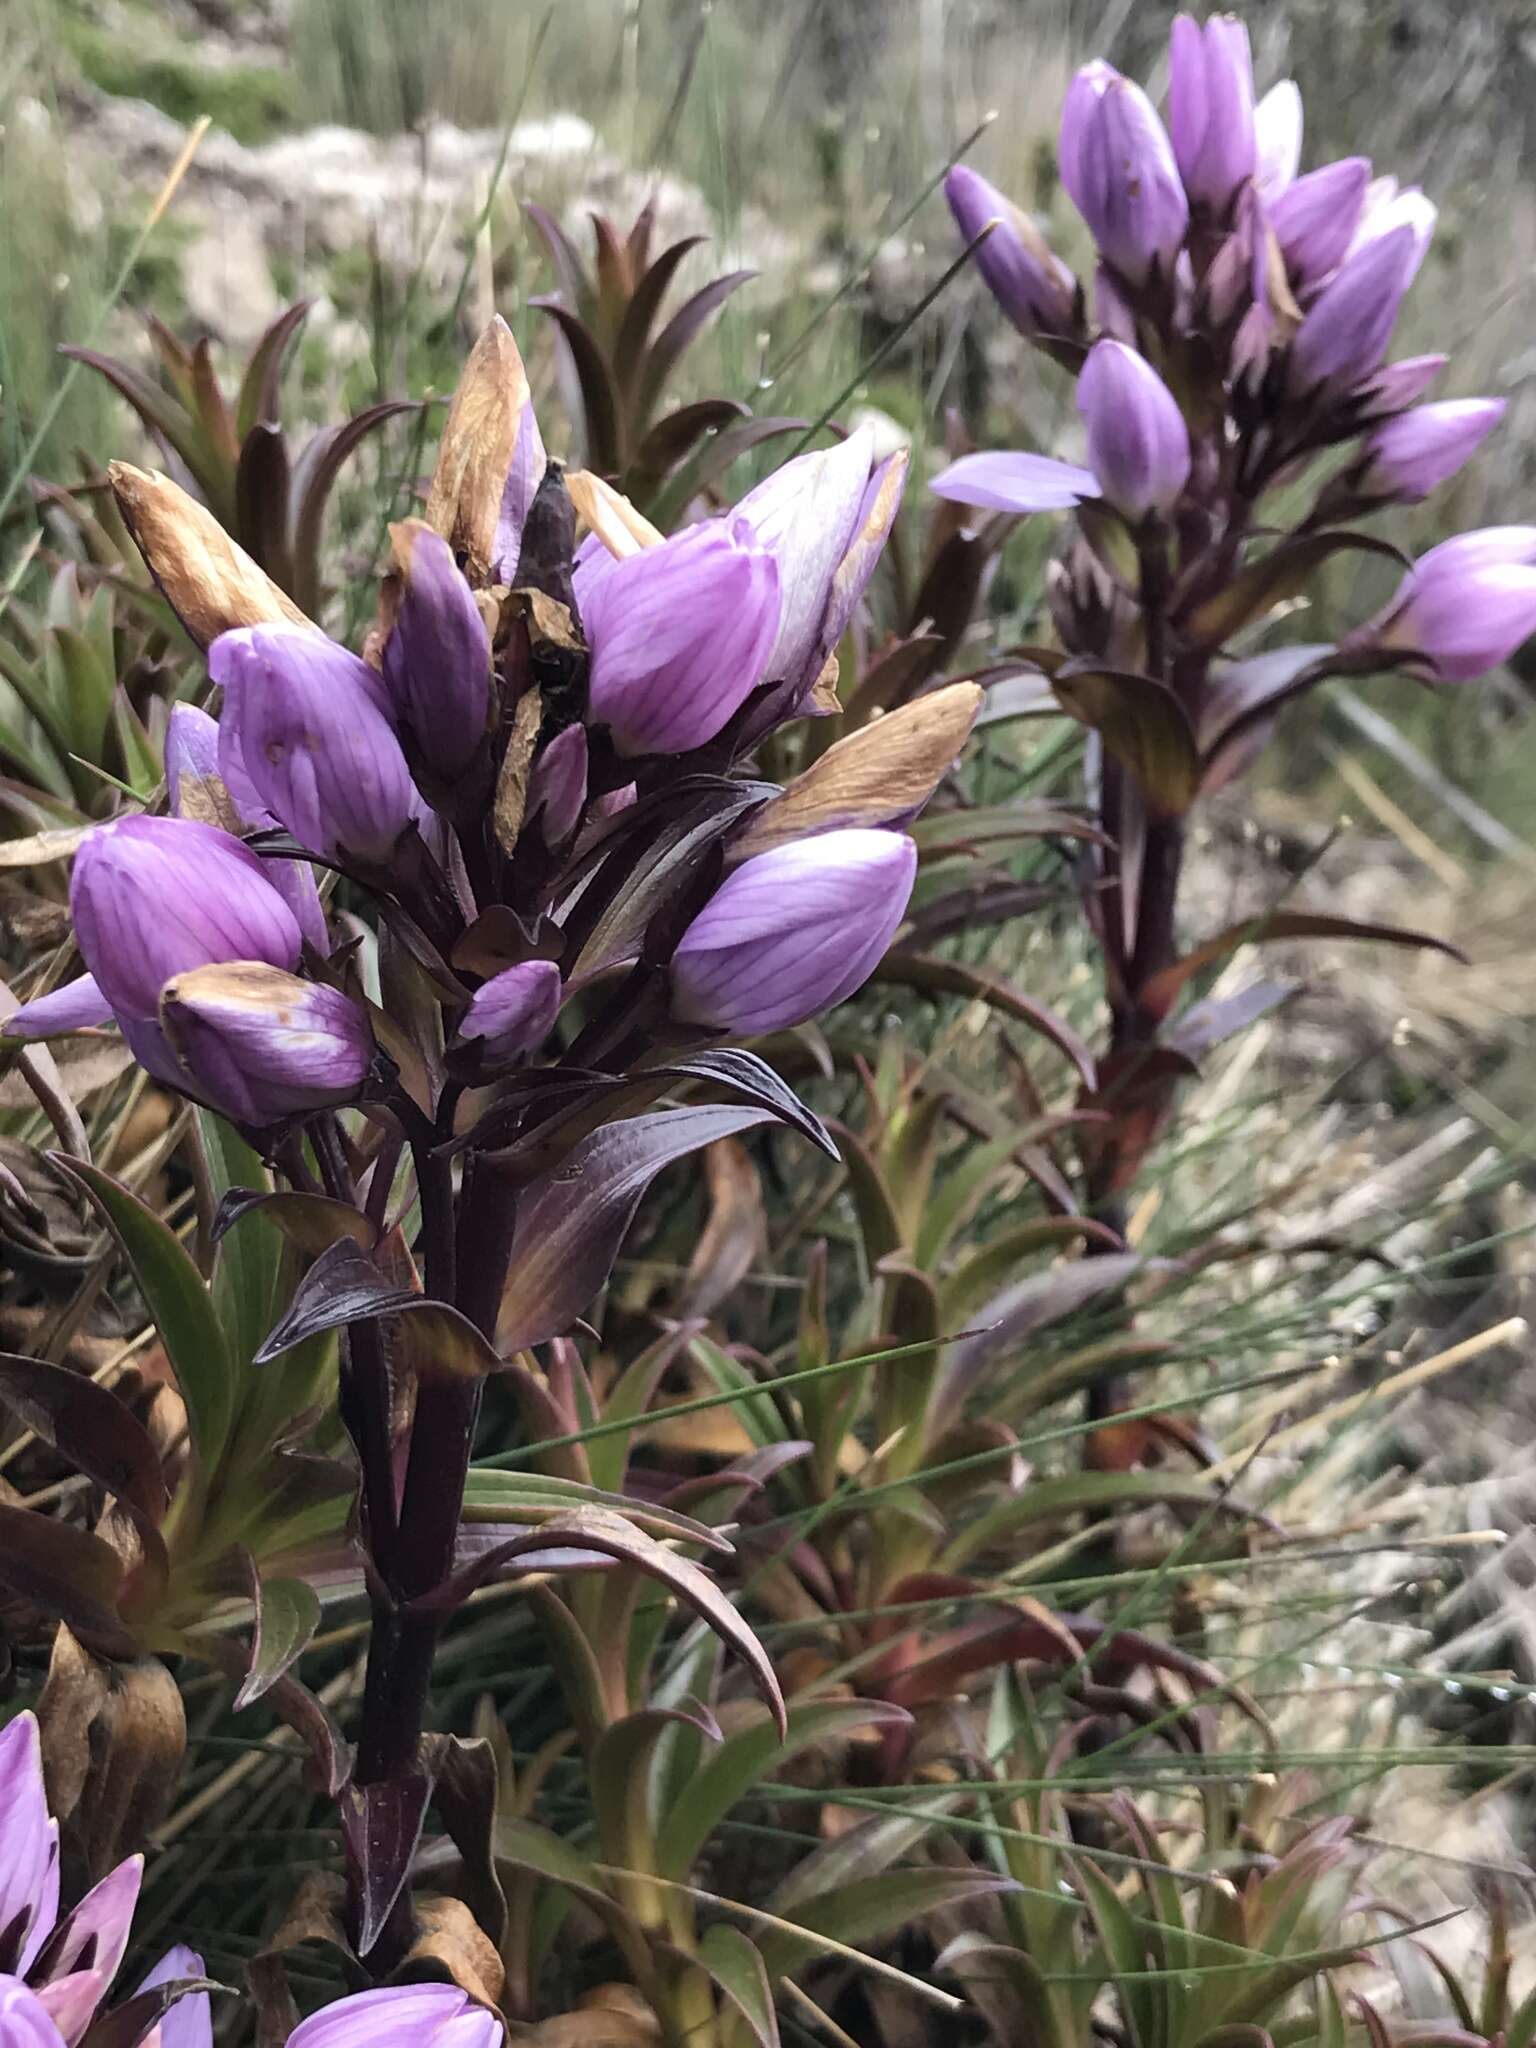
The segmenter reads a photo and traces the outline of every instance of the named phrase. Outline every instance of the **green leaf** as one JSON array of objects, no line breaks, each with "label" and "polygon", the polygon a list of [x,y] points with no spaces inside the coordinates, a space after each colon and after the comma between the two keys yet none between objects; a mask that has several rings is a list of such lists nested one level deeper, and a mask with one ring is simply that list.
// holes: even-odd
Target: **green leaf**
[{"label": "green leaf", "polygon": [[261,1579],[252,1565],[255,1600],[250,1669],[232,1704],[237,1712],[260,1698],[290,1667],[307,1646],[321,1620],[321,1604],[314,1590],[302,1580],[289,1578]]},{"label": "green leaf", "polygon": [[233,1363],[210,1293],[189,1254],[171,1230],[125,1186],[95,1166],[52,1153],[54,1164],[80,1182],[95,1204],[126,1258],[163,1344],[187,1410],[191,1440],[204,1483],[210,1483],[228,1440],[235,1409],[236,1384]]},{"label": "green leaf", "polygon": [[1011,1879],[977,1871],[924,1868],[892,1871],[846,1884],[839,1889],[801,1901],[793,1910],[794,1925],[805,1928],[807,1939],[800,1943],[788,1929],[765,1929],[759,1946],[771,1975],[788,1974],[819,1953],[816,1935],[850,1946],[878,1941],[930,1913],[949,1910],[1017,1889]]},{"label": "green leaf", "polygon": [[1149,676],[1068,664],[1052,679],[1055,697],[1070,714],[1099,735],[1104,747],[1137,781],[1152,815],[1165,818],[1181,815],[1193,800],[1200,782],[1201,761],[1193,726],[1179,699],[1169,687]]},{"label": "green leaf", "polygon": [[[267,1215],[253,1216],[242,1228],[219,1236],[213,1283],[213,1298],[234,1355],[243,1363],[253,1358],[274,1319],[283,1239]],[[233,1190],[266,1191],[271,1184],[260,1158],[224,1118],[200,1108],[196,1117],[216,1213]]]},{"label": "green leaf", "polygon": [[780,2038],[768,1971],[758,1947],[743,1931],[721,1920],[707,1928],[696,1949],[694,1958],[744,2019],[759,2048],[779,2048]]},{"label": "green leaf", "polygon": [[1135,1472],[1084,1472],[1029,1482],[1019,1495],[1004,1501],[977,1518],[953,1540],[944,1554],[943,1569],[956,1571],[995,1542],[1032,1523],[1107,1507],[1140,1507],[1170,1503],[1265,1522],[1268,1518],[1223,1496],[1205,1478],[1191,1473]]}]

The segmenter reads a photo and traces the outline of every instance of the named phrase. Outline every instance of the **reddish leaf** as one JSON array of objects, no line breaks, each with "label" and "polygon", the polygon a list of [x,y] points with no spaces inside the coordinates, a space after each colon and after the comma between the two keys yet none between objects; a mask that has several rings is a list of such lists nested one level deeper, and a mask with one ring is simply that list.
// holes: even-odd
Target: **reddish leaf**
[{"label": "reddish leaf", "polygon": [[1165,818],[1181,815],[1195,798],[1201,767],[1195,734],[1186,711],[1171,689],[1149,676],[1069,663],[1056,672],[1051,686],[1062,707],[1098,734],[1106,750],[1137,780],[1152,815]]},{"label": "reddish leaf", "polygon": [[357,1955],[364,1958],[374,1947],[407,1880],[420,1837],[431,1793],[431,1780],[422,1772],[407,1777],[364,1785],[350,1784],[342,1792],[340,1803],[343,1834],[353,1878],[352,1894],[360,1910],[358,1925],[351,1930]]},{"label": "reddish leaf", "polygon": [[638,414],[643,420],[653,412],[669,379],[678,362],[733,293],[758,273],[747,268],[718,277],[689,298],[662,330],[648,352],[638,391]]},{"label": "reddish leaf", "polygon": [[887,954],[872,978],[879,983],[909,987],[932,993],[950,993],[981,1001],[1041,1033],[1069,1059],[1086,1084],[1092,1086],[1095,1071],[1092,1053],[1076,1032],[1053,1011],[1029,997],[1002,978],[980,967],[897,949]]},{"label": "reddish leaf", "polygon": [[26,1427],[151,1526],[160,1523],[170,1498],[158,1454],[147,1431],[117,1395],[77,1371],[39,1359],[0,1354],[0,1398]]},{"label": "reddish leaf", "polygon": [[580,388],[585,424],[585,454],[588,467],[602,475],[615,475],[624,468],[626,454],[620,402],[610,366],[592,330],[580,316],[553,298],[539,297],[529,302],[554,318],[567,347]]},{"label": "reddish leaf", "polygon": [[1218,963],[1244,945],[1270,940],[1311,937],[1362,940],[1402,947],[1436,950],[1465,965],[1466,955],[1449,941],[1400,927],[1354,920],[1325,912],[1279,909],[1230,927],[1150,979],[1142,991],[1142,1006],[1153,1016],[1165,1015],[1189,978]]},{"label": "reddish leaf", "polygon": [[102,1654],[132,1656],[138,1650],[133,1638],[120,1622],[115,1609],[123,1581],[123,1566],[115,1551],[95,1535],[34,1510],[0,1504],[0,1585],[15,1597],[31,1603],[65,1622],[73,1633]]}]

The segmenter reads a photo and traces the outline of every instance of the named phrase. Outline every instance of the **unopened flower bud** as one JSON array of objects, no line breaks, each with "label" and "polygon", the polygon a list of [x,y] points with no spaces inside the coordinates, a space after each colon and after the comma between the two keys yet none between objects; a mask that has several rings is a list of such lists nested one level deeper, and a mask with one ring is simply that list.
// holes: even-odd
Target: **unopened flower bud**
[{"label": "unopened flower bud", "polygon": [[945,199],[966,242],[974,241],[990,221],[997,223],[976,250],[975,265],[1001,309],[1022,335],[1070,336],[1076,323],[1077,284],[1070,269],[1056,256],[1032,221],[996,188],[968,166],[957,164],[949,171],[944,184]]},{"label": "unopened flower bud", "polygon": [[1471,681],[1503,661],[1536,631],[1536,527],[1504,527],[1473,531],[1439,544],[1416,563],[1383,613],[1340,643],[1340,654],[1379,666],[1394,656],[1437,682]]},{"label": "unopened flower bud", "polygon": [[1372,181],[1367,188],[1348,252],[1352,256],[1370,244],[1403,228],[1412,234],[1415,253],[1414,269],[1415,275],[1428,250],[1437,220],[1437,209],[1419,187],[1399,188],[1395,177],[1388,175]]},{"label": "unopened flower bud", "polygon": [[672,963],[673,1008],[682,1021],[737,1035],[754,1035],[790,1027],[842,1001],[858,989],[878,964],[905,914],[915,875],[916,847],[903,833],[850,827],[770,850],[746,861],[729,876],[684,933]]},{"label": "unopened flower bud", "polygon": [[1362,423],[1391,416],[1413,405],[1434,382],[1447,365],[1448,357],[1434,354],[1405,359],[1385,366],[1357,388],[1352,397],[1356,419]]},{"label": "unopened flower bud", "polygon": [[1091,349],[1078,382],[1078,408],[1086,423],[1090,465],[1104,497],[1128,520],[1137,524],[1154,513],[1166,515],[1177,501],[1190,475],[1189,432],[1177,402],[1147,360],[1121,342],[1103,339]]},{"label": "unopened flower bud", "polygon": [[1172,24],[1169,55],[1169,133],[1187,197],[1220,215],[1227,210],[1241,185],[1255,173],[1256,149],[1251,55],[1246,27],[1234,17],[1218,15],[1201,24],[1182,14]]},{"label": "unopened flower bud", "polygon": [[422,521],[410,520],[391,528],[402,585],[398,613],[383,652],[383,675],[398,717],[410,728],[422,758],[445,783],[462,774],[485,736],[489,703],[490,639],[481,613],[447,542]]},{"label": "unopened flower bud", "polygon": [[367,1015],[342,992],[252,960],[196,968],[171,980],[161,993],[161,1025],[196,1094],[239,1122],[263,1128],[283,1118],[350,1101],[360,1092],[374,1053]]},{"label": "unopened flower bud", "polygon": [[588,750],[585,729],[578,724],[564,728],[549,741],[535,763],[529,785],[525,822],[539,821],[544,840],[551,846],[561,846],[578,824],[586,802],[588,778]]},{"label": "unopened flower bud", "polygon": [[1300,162],[1303,128],[1303,110],[1300,92],[1293,79],[1281,80],[1259,100],[1254,110],[1256,157],[1254,177],[1258,195],[1267,204],[1272,204],[1296,178]]},{"label": "unopened flower bud", "polygon": [[1337,270],[1349,251],[1370,176],[1370,162],[1357,156],[1329,164],[1294,181],[1272,206],[1269,217],[1289,275],[1299,290],[1317,285]]},{"label": "unopened flower bud", "polygon": [[1079,70],[1066,96],[1061,126],[1060,163],[1062,181],[1107,260],[1134,285],[1144,284],[1155,269],[1169,274],[1188,227],[1188,203],[1167,134],[1144,92],[1100,60]]},{"label": "unopened flower bud", "polygon": [[531,960],[509,968],[491,978],[475,994],[459,1025],[460,1038],[484,1040],[489,1052],[500,1059],[513,1059],[537,1050],[547,1038],[560,1008],[562,984],[558,967],[548,960]]},{"label": "unopened flower bud", "polygon": [[1340,396],[1378,369],[1404,297],[1419,263],[1414,232],[1406,226],[1370,243],[1348,259],[1318,295],[1297,332],[1290,350],[1289,387],[1298,396]]},{"label": "unopened flower bud", "polygon": [[283,627],[260,627],[224,634],[209,651],[210,672],[226,691],[221,726],[221,762],[242,768],[265,806],[306,849],[339,862],[385,863],[421,805],[389,716],[381,680],[364,662],[316,631]]},{"label": "unopened flower bud", "polygon": [[1358,470],[1350,481],[1360,496],[1374,500],[1417,503],[1459,470],[1498,423],[1506,409],[1503,401],[1483,398],[1437,402],[1404,412],[1378,427],[1364,444]]},{"label": "unopened flower bud", "polygon": [[772,556],[758,545],[748,523],[736,521],[697,524],[658,546],[617,562],[591,556],[576,563],[575,594],[591,656],[588,709],[590,723],[608,728],[617,751],[625,757],[691,751],[714,737],[765,678],[780,619],[779,572]]},{"label": "unopened flower bud", "polygon": [[287,2048],[501,2048],[506,2034],[497,2013],[477,2006],[456,1985],[424,1983],[384,1987],[347,1996],[313,2013],[289,2036]]}]

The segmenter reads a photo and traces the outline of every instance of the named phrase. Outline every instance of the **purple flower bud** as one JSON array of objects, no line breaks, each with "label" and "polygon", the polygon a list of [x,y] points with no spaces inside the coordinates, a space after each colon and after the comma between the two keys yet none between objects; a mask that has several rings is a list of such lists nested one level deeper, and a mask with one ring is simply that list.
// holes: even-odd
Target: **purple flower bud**
[{"label": "purple flower bud", "polygon": [[475,994],[459,1025],[460,1038],[486,1040],[488,1050],[497,1058],[513,1059],[537,1050],[549,1035],[559,1010],[562,992],[561,976],[553,961],[531,960],[509,968],[491,978]]},{"label": "purple flower bud", "polygon": [[387,862],[405,828],[422,809],[395,734],[381,680],[364,662],[313,629],[270,624],[222,633],[209,650],[209,671],[225,690],[220,757],[229,777],[243,768],[264,806],[309,850],[336,860],[374,864]]},{"label": "purple flower bud", "polygon": [[1432,239],[1437,219],[1437,209],[1418,187],[1399,189],[1396,178],[1389,175],[1377,179],[1368,186],[1347,254],[1352,256],[1362,249],[1403,227],[1413,234],[1415,251],[1414,275],[1422,262]]},{"label": "purple flower bud", "polygon": [[779,572],[773,556],[757,545],[750,525],[737,520],[696,524],[657,547],[599,566],[595,557],[576,563],[575,594],[590,652],[589,722],[607,727],[622,756],[691,752],[715,736],[765,678],[781,619]]},{"label": "purple flower bud", "polygon": [[1437,682],[1471,681],[1499,664],[1536,631],[1536,527],[1505,527],[1473,531],[1440,544],[1417,561],[1382,614],[1342,642],[1340,652],[1366,660],[1396,654]]},{"label": "purple flower bud", "polygon": [[1144,92],[1100,60],[1080,69],[1066,95],[1061,126],[1060,165],[1063,183],[1108,261],[1134,285],[1144,284],[1155,269],[1169,273],[1188,227],[1188,203],[1167,135]]},{"label": "purple flower bud", "polygon": [[289,2036],[287,2048],[502,2048],[505,2037],[501,2020],[493,2013],[474,2005],[456,1985],[423,1984],[382,1988],[343,1998],[309,2017]]},{"label": "purple flower bud", "polygon": [[113,1011],[91,974],[84,974],[18,1007],[4,1022],[4,1034],[12,1037],[41,1039],[112,1022]]},{"label": "purple flower bud", "polygon": [[1136,313],[1113,271],[1106,262],[1101,261],[1095,265],[1092,287],[1094,325],[1102,336],[1123,341],[1134,347],[1136,339]]},{"label": "purple flower bud", "polygon": [[1169,130],[1175,157],[1188,198],[1218,214],[1225,214],[1240,186],[1254,174],[1257,157],[1251,55],[1246,27],[1232,16],[1213,15],[1203,26],[1187,15],[1177,15],[1172,26],[1169,56]]},{"label": "purple flower bud", "polygon": [[916,847],[904,834],[854,826],[771,849],[746,861],[730,874],[685,932],[672,962],[673,1008],[683,1021],[738,1035],[754,1035],[790,1027],[842,1001],[860,987],[880,961],[905,914],[916,871]]},{"label": "purple flower bud", "polygon": [[199,967],[234,960],[260,961],[290,970],[299,958],[303,940],[294,915],[269,881],[264,864],[238,840],[214,827],[184,819],[129,817],[94,829],[75,856],[69,900],[78,946],[96,985],[120,1022],[156,1025],[161,988],[173,977]]},{"label": "purple flower bud", "polygon": [[1303,111],[1300,93],[1293,79],[1281,80],[1260,99],[1253,112],[1256,148],[1255,183],[1260,198],[1268,205],[1278,198],[1295,179],[1299,168],[1303,129]]},{"label": "purple flower bud", "polygon": [[342,992],[257,962],[242,960],[197,968],[170,981],[161,993],[161,1026],[198,1095],[239,1122],[263,1127],[287,1116],[355,1099],[367,1075],[374,1051],[367,1015]]},{"label": "purple flower bud", "polygon": [[1020,514],[1071,509],[1083,501],[1101,496],[1100,482],[1091,471],[1056,459],[1025,452],[988,451],[960,457],[932,480],[929,489],[942,499],[982,509]]},{"label": "purple flower bud", "polygon": [[564,728],[550,740],[535,763],[530,780],[525,822],[541,821],[541,832],[550,846],[561,846],[577,826],[586,802],[588,778],[588,749],[585,731],[579,724]]},{"label": "purple flower bud", "polygon": [[504,488],[495,535],[494,556],[496,580],[510,585],[515,580],[521,551],[523,527],[547,465],[547,455],[530,398],[523,406],[513,457]]},{"label": "purple flower bud", "polygon": [[957,163],[945,178],[944,194],[962,235],[969,244],[991,220],[997,223],[975,253],[975,265],[1005,315],[1022,335],[1071,335],[1076,323],[1077,283],[1071,271],[1053,252],[1030,218],[974,170]]},{"label": "purple flower bud", "polygon": [[489,705],[490,639],[476,602],[447,542],[422,521],[405,521],[391,528],[402,581],[399,609],[383,653],[383,676],[397,714],[412,732],[423,759],[436,775],[449,782],[464,772],[485,736]]},{"label": "purple flower bud", "polygon": [[[208,1993],[194,1993],[179,2000],[159,2022],[158,2037],[153,2031],[147,2038],[144,2048],[213,2048],[211,2005]],[[203,1957],[188,1946],[179,1944],[171,1947],[138,1986],[139,1993],[180,1979],[198,1979],[206,1975]]]},{"label": "purple flower bud", "polygon": [[1371,243],[1349,258],[1319,294],[1296,333],[1290,352],[1289,384],[1296,396],[1340,396],[1378,368],[1418,261],[1414,233],[1406,225]]},{"label": "purple flower bud", "polygon": [[7,1961],[17,1972],[26,1973],[55,1924],[59,1896],[58,1825],[48,1814],[36,1717],[27,1710],[0,1729],[0,1931],[4,1937]]},{"label": "purple flower bud", "polygon": [[1146,359],[1121,342],[1102,339],[1090,351],[1078,381],[1078,408],[1086,423],[1090,464],[1104,497],[1132,523],[1171,511],[1189,478],[1191,458],[1187,425],[1176,401]]},{"label": "purple flower bud", "polygon": [[1360,386],[1353,395],[1356,417],[1361,423],[1395,414],[1415,403],[1437,378],[1448,362],[1445,355],[1423,355],[1386,366]]},{"label": "purple flower bud", "polygon": [[1371,175],[1368,159],[1356,157],[1329,164],[1294,181],[1270,208],[1270,221],[1291,278],[1301,287],[1316,286],[1335,271],[1347,256]]},{"label": "purple flower bud", "polygon": [[747,494],[735,508],[734,519],[747,525],[755,544],[773,556],[779,574],[780,612],[777,634],[764,671],[768,679],[787,683],[794,699],[810,689],[825,661],[824,630],[836,574],[858,531],[860,512],[872,470],[873,436],[863,428],[832,447],[794,457]]},{"label": "purple flower bud", "polygon": [[[180,703],[172,711],[165,748],[168,795],[173,814],[248,829],[276,828],[279,821],[264,807],[234,748],[228,748],[221,760],[219,725],[205,711]],[[292,910],[307,943],[323,956],[329,953],[330,943],[325,914],[312,867],[306,862],[277,858],[263,864],[268,879]]]},{"label": "purple flower bud", "polygon": [[1502,418],[1506,408],[1503,400],[1467,399],[1429,404],[1400,414],[1377,428],[1365,443],[1353,487],[1364,497],[1417,504],[1461,467]]}]

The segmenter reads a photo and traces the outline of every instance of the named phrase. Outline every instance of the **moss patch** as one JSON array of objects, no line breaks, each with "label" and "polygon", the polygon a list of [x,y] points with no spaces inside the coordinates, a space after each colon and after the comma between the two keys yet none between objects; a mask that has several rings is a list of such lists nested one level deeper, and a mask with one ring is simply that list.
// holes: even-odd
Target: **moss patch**
[{"label": "moss patch", "polygon": [[144,99],[185,125],[205,114],[243,144],[257,143],[294,125],[297,99],[287,76],[274,68],[252,64],[202,65],[178,47],[144,41],[131,44],[97,25],[64,12],[61,22],[64,42],[89,82],[113,96]]}]

